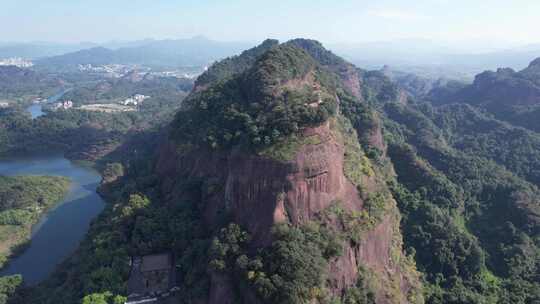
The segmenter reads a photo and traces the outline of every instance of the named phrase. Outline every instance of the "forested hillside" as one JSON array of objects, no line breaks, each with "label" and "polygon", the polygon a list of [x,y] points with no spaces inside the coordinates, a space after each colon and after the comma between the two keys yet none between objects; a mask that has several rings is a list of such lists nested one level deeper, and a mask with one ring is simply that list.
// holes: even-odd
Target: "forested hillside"
[{"label": "forested hillside", "polygon": [[540,111],[540,58],[531,62],[528,67],[520,71],[515,71],[509,68],[501,68],[496,71],[487,71],[477,75],[473,83],[451,93],[432,100],[433,104],[463,103],[467,103],[481,108],[494,115],[497,119],[538,132],[540,131],[540,126],[538,118]]},{"label": "forested hillside", "polygon": [[[297,40],[283,44],[267,43],[236,58],[227,59],[221,66],[223,71],[210,68],[204,82],[186,99],[157,151],[150,146],[139,151],[137,160],[123,161],[124,176],[104,186],[102,191],[112,203],[93,226],[88,237],[74,258],[69,260],[53,277],[38,288],[22,292],[35,301],[49,303],[102,299],[111,303],[127,295],[128,256],[173,251],[182,275],[177,279],[180,291],[176,301],[183,303],[248,303],[377,303],[423,303],[421,284],[412,259],[403,254],[398,210],[384,179],[391,173],[382,138],[378,115],[362,102],[391,99],[400,95],[388,90],[395,87],[381,75],[360,70],[324,49],[317,41]],[[247,66],[229,69],[237,60]],[[343,107],[344,115],[338,112],[338,105]]]},{"label": "forested hillside", "polygon": [[[536,85],[535,63],[522,72],[503,71],[478,77],[473,85],[441,84],[435,94],[412,84],[407,90],[419,89],[420,94],[410,94],[380,71],[368,71],[355,67],[312,40],[298,39],[282,43],[272,40],[211,66],[195,83],[195,87],[166,126],[146,129],[128,143],[138,146],[131,155],[105,167],[101,192],[110,204],[96,221],[78,251],[48,280],[36,287],[19,290],[13,303],[122,303],[129,295],[130,257],[167,252],[174,254],[178,291],[169,296],[173,303],[327,304],[400,303],[460,304],[465,303],[530,304],[540,302],[540,135],[533,121],[524,120],[537,108],[531,97],[519,102],[521,94],[494,101],[478,82],[487,77],[518,85]],[[96,121],[94,115],[61,117],[77,113],[69,111],[51,114],[47,120],[10,120],[4,124],[12,129],[1,138],[8,138],[22,126],[38,132],[40,123],[55,123],[62,131],[71,120],[79,122],[72,129],[89,124],[110,135],[134,130],[139,118],[124,114]],[[509,113],[494,110],[494,104],[520,110]],[[472,90],[471,101],[457,98]]]},{"label": "forested hillside", "polygon": [[36,72],[28,69],[24,69],[13,66],[0,66],[0,101],[8,100],[13,101],[18,101],[20,100],[28,102],[31,97],[47,97],[57,92],[64,84],[62,80],[53,76]]},{"label": "forested hillside", "polygon": [[537,173],[538,159],[538,134],[502,122],[468,105],[453,105],[434,108],[428,104],[390,104],[382,105],[381,109],[385,115],[385,136],[389,145],[389,154],[397,174],[397,183],[392,187],[403,215],[402,225],[406,246],[415,253],[417,264],[426,275],[428,303],[533,303],[539,300],[539,268],[540,254],[539,241],[540,209]]},{"label": "forested hillside", "polygon": [[149,106],[157,102],[162,103],[170,103],[177,102],[187,95],[193,86],[193,80],[185,78],[181,79],[174,77],[161,77],[153,76],[148,73],[140,73],[135,70],[118,79],[102,80],[84,85],[80,85],[69,91],[64,94],[63,99],[72,100],[76,105],[100,103],[115,103],[124,100],[137,94],[142,94],[150,97],[153,100],[148,100],[144,106]]}]

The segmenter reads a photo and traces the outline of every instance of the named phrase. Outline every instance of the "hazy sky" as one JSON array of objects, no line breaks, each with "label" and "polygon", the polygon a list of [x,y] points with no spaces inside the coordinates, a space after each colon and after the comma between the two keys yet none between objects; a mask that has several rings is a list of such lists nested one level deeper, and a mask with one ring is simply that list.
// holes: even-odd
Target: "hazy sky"
[{"label": "hazy sky", "polygon": [[538,31],[540,27],[540,0],[532,0],[331,0],[177,0],[0,0],[0,41],[57,41],[70,42],[85,41],[130,40],[148,38],[183,38],[200,35],[219,40],[259,41],[267,37],[283,39],[294,37],[305,37],[317,39],[330,43],[345,42],[386,41],[398,39],[423,38],[442,42],[468,44],[481,44],[493,42],[500,46],[535,43],[540,42]]}]

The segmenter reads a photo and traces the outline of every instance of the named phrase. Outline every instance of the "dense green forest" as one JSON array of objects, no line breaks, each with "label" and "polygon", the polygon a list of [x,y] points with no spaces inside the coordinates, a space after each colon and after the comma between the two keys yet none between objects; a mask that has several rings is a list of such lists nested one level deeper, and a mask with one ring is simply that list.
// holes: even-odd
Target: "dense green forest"
[{"label": "dense green forest", "polygon": [[[104,212],[93,222],[87,237],[73,257],[64,262],[51,278],[34,288],[19,288],[10,303],[123,303],[127,294],[130,256],[169,251],[175,255],[182,303],[193,303],[209,293],[211,280],[233,278],[234,300],[240,303],[244,294],[252,295],[264,303],[304,304],[314,300],[322,304],[353,304],[376,303],[378,275],[360,267],[357,280],[337,297],[328,292],[328,265],[343,254],[343,244],[354,244],[390,210],[394,199],[397,204],[405,254],[401,262],[413,272],[418,269],[422,277],[422,295],[408,297],[411,303],[443,304],[540,303],[540,136],[535,119],[537,105],[504,105],[487,102],[481,88],[503,82],[512,89],[538,83],[535,65],[519,73],[506,70],[481,75],[472,87],[453,84],[432,94],[414,96],[418,98],[441,98],[430,103],[404,94],[403,90],[381,72],[358,69],[311,40],[298,39],[282,44],[270,39],[255,48],[215,64],[195,82],[195,88],[182,105],[167,102],[141,113],[106,114],[75,111],[58,111],[34,120],[17,111],[0,113],[0,145],[5,152],[16,151],[21,147],[54,145],[87,147],[88,143],[117,141],[137,146],[137,153],[107,166],[101,192],[109,203]],[[320,138],[299,139],[301,129],[320,125],[327,121],[344,144],[344,174],[355,186],[364,200],[365,211],[349,214],[337,203],[304,225],[281,224],[273,227],[267,247],[257,245],[252,235],[227,212],[219,210],[216,222],[207,226],[206,202],[223,187],[211,178],[178,178],[173,189],[183,195],[173,200],[163,190],[163,179],[156,172],[158,138],[168,132],[179,150],[199,149],[203,151],[240,151],[286,163],[300,146],[320,144]],[[0,301],[15,293],[20,277],[0,279]],[[137,86],[127,85],[102,96],[112,98]],[[378,185],[369,188],[360,181],[367,175],[376,176]],[[455,96],[475,98],[477,102],[453,103]],[[351,78],[357,82],[359,97],[350,88]],[[383,144],[372,138],[382,128]],[[328,225],[328,221],[341,223],[340,230]],[[133,135],[129,143],[125,141],[127,134]],[[85,89],[73,94],[85,95]],[[401,246],[398,238],[392,242]]]},{"label": "dense green forest", "polygon": [[[360,214],[350,214],[340,207],[339,203],[319,215],[320,219],[298,226],[287,224],[275,226],[271,233],[273,241],[270,246],[259,249],[252,236],[243,226],[235,222],[228,212],[224,212],[215,223],[208,225],[203,221],[207,196],[220,187],[208,178],[178,179],[174,190],[183,194],[181,199],[172,201],[161,190],[163,180],[154,172],[156,151],[150,144],[138,151],[137,159],[124,159],[122,164],[110,165],[124,177],[101,186],[109,204],[92,226],[87,237],[73,258],[66,261],[53,277],[36,288],[22,290],[20,294],[28,301],[43,303],[75,302],[90,303],[116,303],[126,296],[130,256],[172,251],[176,258],[176,266],[182,274],[178,279],[182,303],[190,303],[209,294],[211,274],[233,278],[235,295],[252,292],[265,303],[284,303],[299,304],[315,298],[322,303],[375,303],[376,275],[360,268],[356,283],[345,290],[343,295],[335,297],[327,289],[328,268],[331,261],[341,255],[344,244],[359,242],[362,234],[376,225],[385,212],[388,193],[366,194],[366,203],[371,211]],[[262,152],[281,144],[291,144],[291,136],[297,136],[302,128],[319,125],[329,120],[338,122],[331,123],[333,132],[338,132],[347,145],[347,173],[360,179],[364,174],[374,175],[370,162],[364,155],[348,119],[336,113],[336,93],[344,98],[356,126],[374,126],[375,113],[365,106],[354,107],[354,98],[342,88],[337,87],[338,78],[322,67],[307,51],[290,43],[272,48],[259,57],[250,68],[242,72],[228,74],[224,81],[217,81],[204,91],[196,93],[186,101],[172,124],[172,140],[212,150],[227,150],[241,148],[251,152]],[[341,221],[344,228],[329,227],[328,221]],[[319,107],[309,106],[315,101]],[[374,151],[373,157],[382,157]]]},{"label": "dense green forest", "polygon": [[389,144],[389,153],[397,174],[397,180],[393,185],[393,191],[403,215],[403,232],[408,250],[415,253],[417,264],[426,275],[427,303],[534,303],[539,300],[540,283],[538,279],[540,255],[539,238],[540,217],[539,194],[535,172],[537,158],[534,146],[538,141],[537,135],[525,130],[513,127],[489,117],[470,106],[462,105],[434,108],[427,104],[384,104],[386,138]]},{"label": "dense green forest", "polygon": [[[204,91],[193,94],[184,103],[184,110],[178,112],[173,125],[176,135],[179,141],[197,145],[203,145],[214,148],[228,148],[240,144],[247,148],[259,148],[271,145],[307,126],[315,126],[325,121],[335,112],[336,104],[331,92],[327,86],[313,87],[313,80],[323,80],[327,76],[317,65],[313,58],[302,49],[289,45],[281,45],[269,49],[245,72],[238,74],[232,73]],[[301,78],[304,83],[288,87],[286,82]],[[313,103],[320,103],[317,107],[306,106]]]},{"label": "dense green forest", "polygon": [[43,116],[33,119],[20,107],[0,109],[0,154],[20,152],[40,152],[54,150],[65,151],[71,158],[94,159],[108,153],[115,149],[131,137],[146,129],[158,128],[170,122],[186,94],[181,94],[173,96],[166,94],[162,96],[157,95],[140,107],[138,112],[107,113],[78,110],[62,110],[50,112]]},{"label": "dense green forest", "polygon": [[[342,303],[326,294],[324,288],[329,260],[341,254],[342,243],[350,236],[333,230],[314,221],[308,225],[297,227],[286,225],[276,226],[273,232],[275,240],[270,248],[254,252],[251,235],[239,225],[232,222],[230,215],[224,214],[221,220],[210,227],[203,223],[204,202],[200,198],[209,194],[213,186],[210,180],[185,180],[176,186],[185,194],[185,200],[165,203],[166,199],[160,191],[159,177],[153,172],[153,153],[149,147],[136,159],[110,166],[121,167],[124,174],[120,179],[103,186],[109,204],[92,226],[87,238],[81,245],[74,258],[69,260],[47,281],[34,289],[24,289],[19,293],[25,301],[44,303],[76,303],[122,303],[127,291],[126,284],[130,270],[128,262],[130,256],[172,250],[177,258],[176,265],[182,273],[179,283],[182,303],[189,303],[209,293],[209,270],[235,277],[240,292],[252,290],[267,303],[303,303],[316,292],[323,303]],[[373,287],[367,272],[344,295],[344,303],[374,303]],[[336,207],[328,216],[346,216],[340,208]]]},{"label": "dense green forest", "polygon": [[7,100],[21,102],[29,102],[32,97],[47,97],[54,94],[56,92],[65,84],[60,78],[26,69],[22,69],[14,66],[0,66],[0,101]]},{"label": "dense green forest", "polygon": [[244,51],[240,55],[227,58],[216,63],[211,66],[208,71],[207,71],[197,78],[195,85],[197,87],[201,87],[220,80],[228,79],[237,74],[241,73],[250,68],[257,58],[273,47],[279,44],[278,40],[267,39],[260,45],[254,48]]},{"label": "dense green forest", "polygon": [[69,189],[69,180],[63,177],[43,176],[24,176],[12,177],[0,176],[0,267],[7,262],[10,255],[17,252],[18,248],[24,245],[30,236],[31,228],[47,210],[55,205],[62,199]]}]

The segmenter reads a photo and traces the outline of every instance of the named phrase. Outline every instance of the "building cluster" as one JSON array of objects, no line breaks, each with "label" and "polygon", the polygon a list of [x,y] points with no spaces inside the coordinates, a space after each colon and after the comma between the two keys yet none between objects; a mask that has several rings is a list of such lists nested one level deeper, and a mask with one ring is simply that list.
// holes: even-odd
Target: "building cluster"
[{"label": "building cluster", "polygon": [[28,68],[33,66],[34,65],[31,61],[21,58],[17,57],[13,57],[13,58],[0,59],[0,66],[15,66],[21,68]]},{"label": "building cluster", "polygon": [[70,100],[66,100],[68,101],[64,101],[56,103],[52,106],[52,109],[55,110],[63,109],[65,110],[69,109],[73,107],[73,102]]},{"label": "building cluster", "polygon": [[83,64],[79,64],[78,69],[83,72],[88,72],[101,74],[106,77],[115,78],[120,78],[126,75],[136,69],[140,69],[139,67],[132,65],[115,64],[101,65]]},{"label": "building cluster", "polygon": [[139,105],[145,100],[151,97],[149,96],[148,96],[140,94],[137,94],[133,96],[129,98],[128,98],[121,102],[121,104],[126,105],[132,105],[136,106]]},{"label": "building cluster", "polygon": [[208,66],[200,67],[197,66],[193,67],[184,67],[168,70],[153,70],[152,68],[133,64],[109,64],[103,65],[79,64],[78,69],[83,72],[86,72],[100,74],[106,77],[113,78],[121,78],[129,74],[133,74],[142,77],[149,75],[149,76],[160,77],[174,77],[182,79],[194,79],[208,69]]},{"label": "building cluster", "polygon": [[171,71],[166,71],[154,72],[148,73],[152,76],[161,77],[173,77],[181,79],[194,79],[198,77],[202,72],[198,71],[192,72],[187,72],[179,70],[173,70]]}]

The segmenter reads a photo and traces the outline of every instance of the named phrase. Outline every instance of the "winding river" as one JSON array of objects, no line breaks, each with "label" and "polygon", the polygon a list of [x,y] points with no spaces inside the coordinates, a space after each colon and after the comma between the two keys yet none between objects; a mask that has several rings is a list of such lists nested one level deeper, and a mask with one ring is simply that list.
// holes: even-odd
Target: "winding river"
[{"label": "winding river", "polygon": [[[43,110],[43,105],[41,104],[34,104],[25,109],[31,114],[31,118],[34,119],[38,117],[42,116],[46,114]],[[52,96],[47,99],[46,103],[53,103],[58,101],[63,95],[71,90],[72,89],[66,89]]]},{"label": "winding river", "polygon": [[101,179],[100,175],[94,170],[72,162],[59,155],[49,155],[47,156],[32,156],[0,159],[0,175],[12,176],[17,175],[52,175],[69,177],[72,183],[69,192],[62,202],[48,212],[38,224],[33,227],[30,245],[18,256],[12,259],[6,267],[0,272],[0,276],[15,274],[22,274],[27,285],[33,285],[45,279],[55,268],[59,264],[73,252],[84,237],[89,227],[90,222],[104,209],[104,202],[96,192],[97,187]]}]

